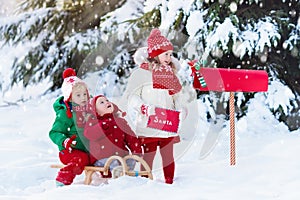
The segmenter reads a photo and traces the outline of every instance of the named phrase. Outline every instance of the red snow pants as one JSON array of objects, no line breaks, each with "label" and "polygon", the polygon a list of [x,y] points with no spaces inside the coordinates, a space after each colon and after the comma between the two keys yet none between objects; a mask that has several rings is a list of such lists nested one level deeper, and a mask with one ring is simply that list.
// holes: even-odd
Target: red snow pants
[{"label": "red snow pants", "polygon": [[67,150],[63,150],[59,152],[59,157],[61,162],[66,165],[66,166],[60,169],[56,178],[56,181],[63,183],[65,185],[70,185],[73,181],[76,175],[80,175],[83,171],[85,166],[90,164],[89,163],[89,157],[88,153],[85,152],[80,150],[74,149],[70,152]]}]

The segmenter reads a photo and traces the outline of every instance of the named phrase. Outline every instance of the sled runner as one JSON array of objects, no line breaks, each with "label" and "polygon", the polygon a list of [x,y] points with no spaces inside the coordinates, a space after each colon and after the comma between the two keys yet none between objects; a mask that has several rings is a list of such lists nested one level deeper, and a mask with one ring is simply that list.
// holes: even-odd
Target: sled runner
[{"label": "sled runner", "polygon": [[[136,155],[128,155],[124,157],[116,156],[115,155],[108,158],[104,166],[104,167],[89,166],[85,166],[84,171],[85,171],[85,175],[84,184],[88,185],[90,184],[92,180],[92,176],[94,172],[103,172],[104,175],[108,175],[109,169],[109,167],[112,161],[117,160],[120,162],[121,166],[120,165],[121,171],[118,175],[114,177],[114,173],[112,171],[112,178],[117,178],[120,176],[128,175],[129,176],[145,176],[152,180],[153,176],[150,168],[146,161],[140,157]],[[141,164],[145,169],[145,171],[130,171],[126,163],[127,158],[128,159],[133,159],[137,162]],[[54,164],[49,167],[53,168],[62,168],[66,165],[60,164]]]}]

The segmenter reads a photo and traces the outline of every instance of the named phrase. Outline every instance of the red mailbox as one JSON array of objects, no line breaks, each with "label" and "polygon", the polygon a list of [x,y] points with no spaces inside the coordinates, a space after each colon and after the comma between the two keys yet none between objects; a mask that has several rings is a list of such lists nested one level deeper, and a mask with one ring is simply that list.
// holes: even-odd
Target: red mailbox
[{"label": "red mailbox", "polygon": [[268,90],[268,75],[266,71],[260,70],[248,70],[236,69],[214,68],[210,68],[200,67],[200,64],[194,61],[188,63],[190,64],[192,70],[192,74],[194,78],[193,85],[194,88],[201,91],[209,91],[226,92],[230,92],[229,108],[230,112],[230,164],[235,165],[235,125],[234,112],[235,114],[234,105],[234,92],[264,92]]}]

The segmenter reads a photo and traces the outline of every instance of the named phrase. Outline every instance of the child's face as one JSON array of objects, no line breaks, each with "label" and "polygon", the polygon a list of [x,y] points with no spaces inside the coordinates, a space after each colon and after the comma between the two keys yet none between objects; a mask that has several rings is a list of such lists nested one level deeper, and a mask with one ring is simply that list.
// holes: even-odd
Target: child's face
[{"label": "child's face", "polygon": [[169,50],[163,53],[158,56],[158,61],[159,59],[160,64],[165,65],[169,65],[171,62],[171,57],[173,53],[173,51],[171,50]]},{"label": "child's face", "polygon": [[97,97],[96,104],[96,110],[98,114],[98,115],[103,116],[104,114],[111,113],[114,111],[114,107],[112,103],[105,97],[99,97],[98,99]]},{"label": "child's face", "polygon": [[72,93],[72,97],[71,98],[73,103],[77,104],[81,106],[87,105],[86,104],[88,100],[88,97],[87,90],[85,86],[79,86],[77,87],[73,87]]}]

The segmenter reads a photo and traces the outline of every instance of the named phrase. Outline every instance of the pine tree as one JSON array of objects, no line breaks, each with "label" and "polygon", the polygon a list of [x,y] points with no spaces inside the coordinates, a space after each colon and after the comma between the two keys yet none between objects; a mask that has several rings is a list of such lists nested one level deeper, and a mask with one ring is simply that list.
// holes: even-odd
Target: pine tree
[{"label": "pine tree", "polygon": [[[279,120],[287,123],[291,130],[295,130],[300,126],[299,117],[299,100],[300,88],[299,84],[300,76],[300,59],[299,55],[300,41],[300,20],[299,15],[300,9],[300,5],[299,1],[283,1],[279,0],[251,1],[220,1],[217,2],[207,1],[202,5],[209,11],[206,19],[212,19],[205,28],[212,31],[204,31],[205,36],[201,38],[208,38],[216,29],[219,23],[224,23],[227,19],[231,22],[234,28],[236,28],[236,32],[232,31],[229,40],[225,42],[221,40],[209,47],[215,48],[220,51],[214,55],[212,50],[210,53],[216,63],[217,67],[251,69],[264,69],[268,71],[271,77],[270,81],[277,79],[289,87],[298,98],[291,100],[291,104],[295,107],[285,112],[280,105],[278,108],[271,108],[274,114]],[[246,98],[245,103],[251,98],[251,94],[245,94]],[[251,32],[255,39],[251,39],[251,35],[246,32]],[[266,43],[261,43],[261,41],[266,41]]]},{"label": "pine tree", "polygon": [[[299,101],[300,88],[299,84],[300,76],[300,55],[299,51],[300,45],[300,2],[296,0],[270,0],[226,1],[222,0],[216,1],[212,1],[206,0],[198,9],[207,12],[204,18],[204,27],[196,36],[209,54],[217,67],[251,69],[263,69],[268,71],[270,76],[270,81],[279,80],[286,85],[292,90],[297,98],[289,100],[294,107],[288,111],[284,111],[281,106],[271,109],[280,121],[285,121],[292,131],[300,127],[299,118]],[[210,40],[218,34],[218,28],[224,25],[229,25],[228,30],[229,37],[223,37],[216,41]],[[254,94],[246,94],[244,105]],[[207,39],[214,42],[210,43],[205,42]]]},{"label": "pine tree", "polygon": [[12,85],[21,81],[25,87],[30,83],[36,83],[49,76],[52,77],[53,83],[52,90],[60,86],[62,82],[61,73],[67,67],[72,67],[78,70],[83,60],[89,52],[97,47],[101,40],[101,34],[99,30],[99,26],[104,15],[113,10],[123,5],[125,1],[119,1],[117,0],[109,1],[69,0],[50,0],[46,1],[40,0],[24,0],[20,5],[18,11],[18,15],[14,21],[5,22],[0,25],[0,40],[5,40],[5,44],[16,45],[23,43],[33,43],[32,47],[25,57],[16,59],[12,67],[14,72],[11,84]]}]

